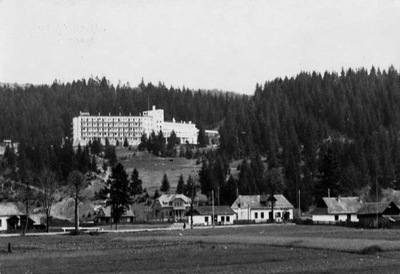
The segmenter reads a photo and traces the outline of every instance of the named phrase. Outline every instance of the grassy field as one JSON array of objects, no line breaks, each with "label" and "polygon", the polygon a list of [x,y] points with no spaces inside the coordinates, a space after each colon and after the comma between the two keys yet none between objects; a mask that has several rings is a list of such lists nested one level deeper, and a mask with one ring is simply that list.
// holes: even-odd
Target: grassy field
[{"label": "grassy field", "polygon": [[160,187],[164,174],[167,174],[171,187],[171,192],[174,193],[181,173],[186,181],[189,175],[197,179],[198,174],[197,171],[201,169],[201,165],[196,165],[196,160],[189,160],[185,158],[168,158],[156,157],[146,152],[129,151],[125,148],[118,147],[116,151],[117,156],[119,160],[124,166],[130,175],[134,168],[138,170],[140,179],[143,181],[143,187],[147,189],[150,195],[154,194],[155,189]]},{"label": "grassy field", "polygon": [[[255,226],[168,231],[132,233],[114,233],[72,236],[68,235],[0,238],[0,273],[153,273],[157,272],[176,273],[319,273],[397,273],[400,266],[400,232],[393,230],[359,230],[340,227],[322,226],[259,225]],[[12,244],[12,253],[7,252],[8,243]]]}]

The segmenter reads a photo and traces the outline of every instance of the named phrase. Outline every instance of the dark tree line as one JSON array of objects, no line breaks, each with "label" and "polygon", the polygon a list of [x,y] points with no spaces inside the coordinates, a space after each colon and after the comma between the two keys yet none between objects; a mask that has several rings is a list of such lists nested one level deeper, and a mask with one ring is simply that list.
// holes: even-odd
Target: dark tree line
[{"label": "dark tree line", "polygon": [[[201,178],[210,178],[201,189],[208,196],[211,191],[218,192],[221,202],[226,193],[252,194],[268,191],[262,181],[261,163],[270,169],[275,168],[280,171],[286,182],[284,192],[292,203],[297,204],[297,193],[301,191],[301,205],[306,206],[329,192],[333,195],[357,195],[363,192],[374,191],[376,182],[383,188],[389,187],[400,188],[400,146],[399,141],[400,119],[400,75],[394,67],[385,70],[373,69],[343,70],[339,73],[301,73],[292,78],[280,78],[257,85],[253,96],[244,96],[207,91],[195,91],[184,88],[167,88],[161,82],[157,85],[141,83],[133,88],[128,85],[113,86],[105,78],[74,81],[70,83],[54,82],[52,86],[0,87],[0,139],[11,139],[25,146],[27,155],[34,151],[32,155],[34,168],[39,169],[46,164],[64,175],[71,171],[68,163],[73,158],[68,139],[61,144],[62,139],[71,135],[71,119],[82,111],[129,115],[136,115],[149,107],[147,102],[164,109],[166,119],[192,121],[203,129],[220,128],[220,145],[218,153],[204,160]],[[247,159],[241,163],[238,177],[230,176],[227,163],[236,159]],[[14,159],[6,158],[11,166]],[[59,157],[60,161],[53,161],[54,157]]]}]

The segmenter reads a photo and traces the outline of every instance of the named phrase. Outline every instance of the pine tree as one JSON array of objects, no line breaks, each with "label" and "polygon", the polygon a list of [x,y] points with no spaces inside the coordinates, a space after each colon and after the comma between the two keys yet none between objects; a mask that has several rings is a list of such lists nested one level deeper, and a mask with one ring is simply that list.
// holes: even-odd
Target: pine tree
[{"label": "pine tree", "polygon": [[160,189],[161,192],[167,193],[169,191],[170,187],[170,185],[166,174],[164,174]]},{"label": "pine tree", "polygon": [[182,173],[179,178],[179,180],[177,186],[176,193],[179,194],[183,194],[184,192],[185,183],[183,177]]},{"label": "pine tree", "polygon": [[130,195],[135,195],[142,194],[143,192],[142,185],[142,181],[143,180],[139,179],[139,173],[136,168],[135,168],[132,173],[131,176],[130,191]]},{"label": "pine tree", "polygon": [[128,176],[122,164],[118,163],[112,170],[111,176],[108,180],[104,189],[102,190],[101,194],[103,197],[107,197],[106,206],[111,206],[111,215],[113,219],[117,230],[117,226],[121,217],[129,208],[132,201],[129,195],[129,183]]}]

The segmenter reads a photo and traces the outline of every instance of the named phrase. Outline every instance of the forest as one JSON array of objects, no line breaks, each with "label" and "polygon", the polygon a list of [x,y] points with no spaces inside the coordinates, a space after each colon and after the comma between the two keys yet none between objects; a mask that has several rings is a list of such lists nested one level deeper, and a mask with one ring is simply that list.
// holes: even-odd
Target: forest
[{"label": "forest", "polygon": [[[162,82],[157,85],[141,82],[136,88],[126,84],[111,85],[106,78],[93,78],[64,83],[55,80],[52,85],[24,86],[4,85],[0,87],[0,140],[10,139],[21,144],[21,148],[37,170],[48,166],[63,178],[71,171],[65,165],[68,157],[78,159],[71,150],[72,118],[82,111],[115,115],[137,115],[152,105],[165,110],[165,119],[193,121],[201,131],[205,129],[219,129],[220,143],[218,151],[201,156],[203,166],[200,176],[202,192],[208,195],[211,190],[219,190],[222,203],[229,203],[235,194],[261,194],[270,191],[263,175],[263,167],[274,168],[280,171],[285,183],[282,191],[293,204],[297,205],[297,192],[301,192],[301,206],[305,209],[319,198],[326,195],[336,196],[360,195],[368,199],[375,196],[376,187],[400,189],[400,79],[399,72],[393,67],[384,70],[363,68],[343,70],[339,73],[334,72],[316,73],[302,72],[291,78],[280,78],[256,85],[252,96],[216,91],[194,90],[185,88],[166,87]],[[231,161],[241,159],[239,177],[230,176],[228,166]],[[88,169],[91,164],[90,149],[81,148],[80,152]],[[11,161],[15,166],[16,160],[4,158],[2,167]]]}]

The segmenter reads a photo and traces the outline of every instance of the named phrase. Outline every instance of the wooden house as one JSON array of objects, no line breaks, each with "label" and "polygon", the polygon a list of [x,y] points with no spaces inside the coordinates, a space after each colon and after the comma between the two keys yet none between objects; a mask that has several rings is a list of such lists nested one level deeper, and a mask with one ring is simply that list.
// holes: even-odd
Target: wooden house
[{"label": "wooden house", "polygon": [[359,210],[362,206],[362,202],[361,202],[359,197],[323,197],[317,204],[316,208],[313,210],[311,212],[313,222],[321,222],[325,223],[334,222],[358,222],[357,214]]},{"label": "wooden house", "polygon": [[[94,218],[94,223],[99,224],[106,224],[113,223],[114,221],[111,213],[111,206],[106,206],[108,207],[104,207],[100,208]],[[119,223],[132,223],[134,220],[135,216],[130,207],[129,207],[120,218]]]},{"label": "wooden house", "polygon": [[[236,218],[235,213],[229,206],[214,206],[214,208],[211,206],[201,206],[193,208],[193,225],[198,226],[204,226],[213,225],[213,215],[214,217],[214,225],[229,225],[233,224]],[[186,215],[188,219],[188,223],[191,224],[191,218],[192,212],[190,208]]]},{"label": "wooden house", "polygon": [[391,222],[395,222],[398,218],[400,214],[400,209],[395,203],[391,201],[386,202],[370,203],[364,203],[360,209],[357,214],[359,221],[360,226],[363,227],[368,228],[389,227]]}]

